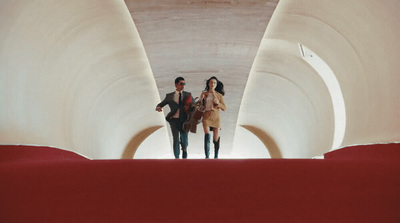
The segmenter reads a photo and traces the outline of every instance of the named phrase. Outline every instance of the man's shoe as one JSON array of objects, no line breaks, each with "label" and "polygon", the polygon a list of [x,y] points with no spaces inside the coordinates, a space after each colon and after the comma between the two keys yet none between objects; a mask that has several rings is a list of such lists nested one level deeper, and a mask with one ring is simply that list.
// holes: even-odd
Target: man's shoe
[{"label": "man's shoe", "polygon": [[187,157],[187,152],[185,148],[185,150],[181,149],[183,150],[182,157],[184,159],[188,158]]}]

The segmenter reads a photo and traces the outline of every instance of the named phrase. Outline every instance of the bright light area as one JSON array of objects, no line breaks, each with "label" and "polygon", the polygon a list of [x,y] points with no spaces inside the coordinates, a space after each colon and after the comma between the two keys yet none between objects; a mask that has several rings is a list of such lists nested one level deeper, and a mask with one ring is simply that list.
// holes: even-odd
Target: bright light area
[{"label": "bright light area", "polygon": [[172,150],[170,146],[170,142],[164,139],[169,139],[167,129],[164,127],[156,131],[145,139],[139,146],[134,156],[135,159],[164,159],[173,158],[173,155]]},{"label": "bright light area", "polygon": [[[140,145],[137,150],[135,154],[134,159],[175,159],[173,154],[172,145],[172,141],[165,141],[159,140],[165,138],[169,133],[165,127],[156,131],[144,140]],[[203,145],[199,148],[189,144],[188,153],[188,159],[205,159],[205,153],[204,155]],[[247,139],[251,138],[252,143],[251,148],[257,147],[264,151],[264,153],[268,153],[266,149],[259,139],[251,133],[246,130],[242,128],[246,135],[250,135],[245,137]],[[219,159],[239,159],[252,158],[250,157],[246,157],[239,153],[225,154],[220,149]],[[210,159],[214,159],[214,149],[212,141],[210,144]],[[196,137],[203,137],[202,133],[193,134],[189,132],[189,143],[191,138]],[[183,155],[181,150],[180,157]],[[242,151],[246,151],[244,148]]]},{"label": "bright light area", "polygon": [[235,133],[231,158],[271,158],[270,154],[265,146],[258,137],[251,132],[244,128],[240,126],[237,126],[236,129]]}]

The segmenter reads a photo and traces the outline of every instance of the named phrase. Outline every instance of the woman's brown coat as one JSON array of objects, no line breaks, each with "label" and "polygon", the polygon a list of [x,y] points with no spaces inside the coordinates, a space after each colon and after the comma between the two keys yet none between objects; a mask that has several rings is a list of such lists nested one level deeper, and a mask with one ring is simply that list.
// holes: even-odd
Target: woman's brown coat
[{"label": "woman's brown coat", "polygon": [[[206,111],[203,116],[203,123],[207,125],[208,126],[216,128],[220,128],[220,109],[224,111],[226,110],[226,106],[224,100],[223,95],[217,92],[213,92],[214,96],[214,98],[218,100],[219,101],[218,105],[216,105],[214,104],[211,111]],[[202,99],[200,100],[206,99],[209,93],[210,92],[203,92],[200,98]]]}]

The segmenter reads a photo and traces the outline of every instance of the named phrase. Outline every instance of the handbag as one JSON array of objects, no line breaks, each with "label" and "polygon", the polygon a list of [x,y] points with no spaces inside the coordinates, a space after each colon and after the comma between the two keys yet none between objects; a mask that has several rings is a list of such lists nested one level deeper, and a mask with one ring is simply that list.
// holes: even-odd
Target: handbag
[{"label": "handbag", "polygon": [[183,131],[188,132],[196,133],[197,129],[197,125],[200,123],[205,111],[205,107],[204,106],[198,98],[197,96],[195,99],[195,103],[190,107],[187,119],[183,124],[182,129],[183,127]]}]

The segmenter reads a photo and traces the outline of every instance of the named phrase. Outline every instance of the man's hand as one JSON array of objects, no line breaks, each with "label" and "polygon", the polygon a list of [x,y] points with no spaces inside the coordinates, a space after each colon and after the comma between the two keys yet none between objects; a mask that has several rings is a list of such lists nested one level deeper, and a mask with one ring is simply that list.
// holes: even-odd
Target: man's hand
[{"label": "man's hand", "polygon": [[162,107],[158,107],[157,106],[156,111],[161,112],[162,112]]}]

